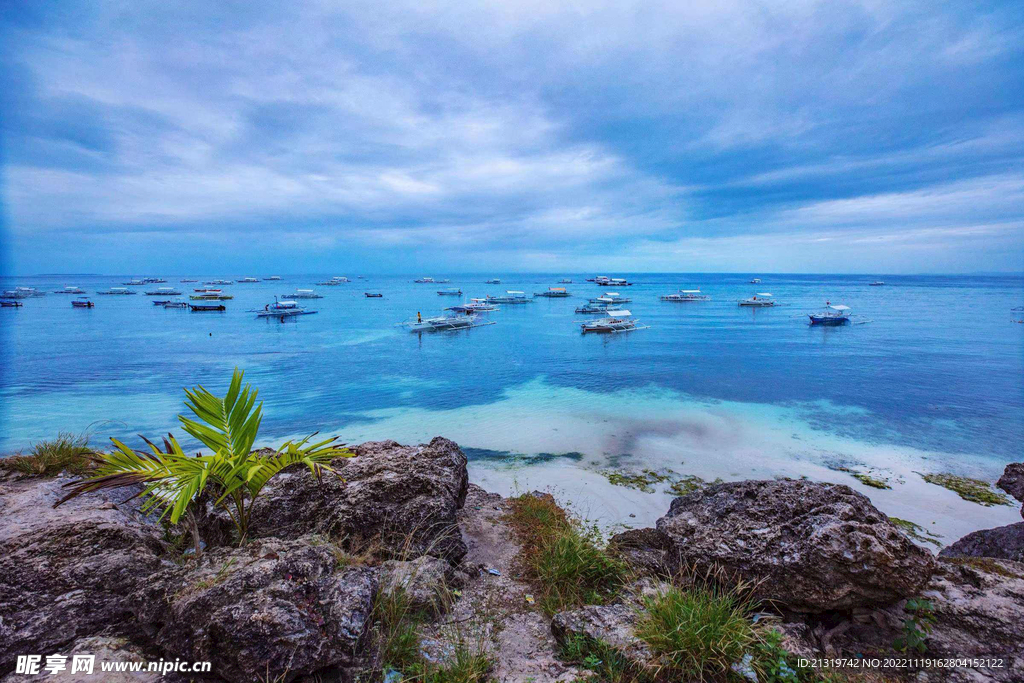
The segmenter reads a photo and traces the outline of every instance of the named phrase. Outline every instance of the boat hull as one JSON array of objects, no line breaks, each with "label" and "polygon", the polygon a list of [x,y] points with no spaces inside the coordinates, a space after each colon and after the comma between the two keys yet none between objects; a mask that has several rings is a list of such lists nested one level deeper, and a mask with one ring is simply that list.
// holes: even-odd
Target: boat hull
[{"label": "boat hull", "polygon": [[821,316],[809,315],[810,323],[811,325],[834,326],[840,326],[848,323],[850,319],[846,317]]}]

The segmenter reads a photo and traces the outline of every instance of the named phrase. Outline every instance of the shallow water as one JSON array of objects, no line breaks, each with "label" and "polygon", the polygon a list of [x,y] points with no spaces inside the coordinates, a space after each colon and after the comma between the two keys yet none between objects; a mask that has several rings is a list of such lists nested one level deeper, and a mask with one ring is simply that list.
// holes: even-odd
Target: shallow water
[{"label": "shallow water", "polygon": [[[0,309],[0,452],[15,452],[62,429],[106,436],[152,435],[176,429],[182,387],[199,383],[220,391],[237,364],[260,389],[266,406],[261,438],[270,441],[319,429],[353,442],[375,437],[414,441],[445,434],[469,449],[477,478],[531,485],[582,481],[605,468],[651,466],[709,477],[829,475],[830,467],[855,465],[888,472],[895,478],[917,478],[916,471],[947,470],[993,479],[1005,463],[1020,458],[1024,432],[1024,325],[1010,323],[1024,301],[1024,279],[1008,277],[885,277],[886,287],[870,287],[871,276],[765,276],[754,286],[746,275],[635,275],[636,285],[619,291],[634,300],[626,306],[651,329],[610,336],[580,335],[574,307],[606,291],[576,275],[487,275],[453,276],[450,285],[413,284],[412,277],[373,277],[319,290],[327,298],[301,303],[320,313],[281,323],[245,312],[328,276],[284,276],[283,282],[229,285],[228,312],[203,314],[157,308],[145,294],[125,297],[94,296],[128,277],[4,278],[3,289],[26,284],[48,291],[75,284],[93,294],[94,310],[71,309],[72,296],[53,294],[25,301],[21,309]],[[457,298],[437,296],[440,287],[459,286],[469,297],[518,289],[531,293],[556,284],[561,277],[572,277],[573,299],[544,299],[486,314],[498,324],[457,332],[414,335],[394,323],[456,303]],[[820,309],[826,299],[853,307],[854,323],[840,328],[810,327],[805,314]],[[657,295],[696,286],[713,298],[709,302],[661,303]],[[783,305],[774,309],[741,309],[736,300],[767,290]],[[384,292],[384,299],[365,299],[368,288]],[[168,286],[195,288],[168,276]],[[635,496],[635,492],[616,488],[614,495]],[[865,490],[883,499],[894,492]],[[840,472],[837,480],[861,486]],[[497,276],[501,286],[482,283]]]}]

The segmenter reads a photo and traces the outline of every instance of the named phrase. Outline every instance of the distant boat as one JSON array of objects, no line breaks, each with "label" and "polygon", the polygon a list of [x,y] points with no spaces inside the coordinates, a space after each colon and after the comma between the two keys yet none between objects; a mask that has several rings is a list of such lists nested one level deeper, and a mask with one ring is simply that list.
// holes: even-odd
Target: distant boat
[{"label": "distant boat", "polygon": [[581,325],[582,333],[617,333],[630,331],[638,329],[646,329],[646,326],[640,326],[638,320],[632,317],[631,311],[620,309],[605,311],[605,317],[583,322]]},{"label": "distant boat", "polygon": [[617,305],[631,302],[631,299],[623,297],[618,292],[607,292],[599,297],[589,299],[590,303],[600,303],[613,304]]},{"label": "distant boat", "polygon": [[275,300],[274,303],[266,305],[263,310],[257,310],[257,317],[276,317],[282,319],[289,317],[312,314],[318,313],[314,310],[308,310],[300,306],[294,301],[281,301]]},{"label": "distant boat", "polygon": [[702,294],[700,289],[695,289],[691,290],[681,290],[677,293],[663,295],[659,298],[663,301],[684,302],[705,301],[710,300],[710,297]]},{"label": "distant boat", "polygon": [[170,303],[174,303],[173,299],[163,299],[159,300],[152,300],[153,305],[158,306],[164,306]]},{"label": "distant boat", "polygon": [[759,278],[754,278],[750,280],[750,283],[754,284],[758,284],[761,283],[761,279]]},{"label": "distant boat", "polygon": [[257,283],[261,281],[257,278],[249,277],[243,277],[236,282],[241,283]]},{"label": "distant boat", "polygon": [[558,282],[561,284],[572,284],[573,281],[570,279],[562,279]]},{"label": "distant boat", "polygon": [[494,321],[480,321],[477,315],[471,314],[467,315],[447,315],[425,318],[418,315],[416,320],[411,320],[400,324],[409,328],[411,332],[423,332],[448,331],[464,329],[480,326],[495,324]]},{"label": "distant boat", "polygon": [[222,304],[189,304],[190,312],[212,312],[225,311],[227,307]]},{"label": "distant boat", "polygon": [[485,283],[488,284],[500,284],[501,280],[497,278],[491,278],[493,279],[486,280]]},{"label": "distant boat", "polygon": [[86,297],[81,297],[72,301],[72,307],[77,308],[90,308],[94,307],[94,303]]},{"label": "distant boat", "polygon": [[184,309],[189,307],[188,303],[181,301],[170,301],[162,303],[165,309]]},{"label": "distant boat", "polygon": [[57,290],[53,293],[62,294],[85,294],[85,291],[80,288],[76,286],[66,286],[61,290]]},{"label": "distant boat", "polygon": [[293,293],[284,296],[289,299],[319,299],[324,298],[323,295],[318,294],[312,289],[298,289]]},{"label": "distant boat", "polygon": [[220,301],[233,299],[233,295],[231,295],[220,293],[206,293],[204,294],[190,295],[190,300],[209,301]]},{"label": "distant boat", "polygon": [[607,312],[609,308],[609,304],[605,302],[599,302],[591,301],[575,309],[575,313],[586,314],[603,314]]},{"label": "distant boat", "polygon": [[193,283],[198,282],[198,280],[194,279],[182,279],[178,281],[181,283]]},{"label": "distant boat", "polygon": [[218,286],[223,285],[231,285],[235,283],[230,280],[216,279],[217,280],[208,281],[203,284],[210,285],[214,285]]},{"label": "distant boat", "polygon": [[173,287],[161,287],[155,290],[144,292],[148,296],[156,296],[161,295],[174,296],[181,295],[183,292],[175,290]]},{"label": "distant boat", "polygon": [[4,298],[21,300],[19,299],[35,298],[44,296],[46,293],[37,291],[35,287],[27,287],[19,286],[12,290],[6,290],[1,294]]},{"label": "distant boat", "polygon": [[525,292],[514,290],[507,290],[505,296],[487,296],[485,300],[489,303],[496,304],[521,304],[532,303],[533,299],[526,296]]},{"label": "distant boat", "polygon": [[462,291],[458,288],[454,287],[442,290],[438,290],[437,294],[441,296],[462,296]]},{"label": "distant boat", "polygon": [[777,303],[772,297],[773,295],[769,293],[758,293],[749,298],[739,301],[739,306],[754,307],[772,307],[777,305]]},{"label": "distant boat", "polygon": [[266,278],[266,280],[271,281],[280,281],[282,277],[275,275],[274,276],[270,276]]},{"label": "distant boat", "polygon": [[383,298],[383,294],[379,292],[364,292],[364,296],[367,298]]},{"label": "distant boat", "polygon": [[5,298],[0,300],[0,307],[5,308],[10,308],[21,307],[24,305],[19,301],[13,299]]},{"label": "distant boat", "polygon": [[349,278],[342,276],[336,276],[328,280],[317,283],[318,285],[325,286],[336,286],[341,284],[350,282]]},{"label": "distant boat", "polygon": [[481,312],[486,312],[495,311],[500,308],[484,299],[478,298],[473,298],[470,302],[450,307],[445,309],[459,313],[470,314]]},{"label": "distant boat", "polygon": [[544,292],[534,293],[534,297],[561,298],[565,298],[572,295],[563,287],[549,287],[547,291]]},{"label": "distant boat", "polygon": [[105,291],[98,292],[98,294],[103,295],[134,295],[138,293],[125,287],[112,287]]},{"label": "distant boat", "polygon": [[122,283],[127,286],[142,286],[148,284],[145,280],[139,279],[134,279],[127,282]]},{"label": "distant boat", "polygon": [[869,283],[869,286],[884,286],[886,282],[882,281],[877,281]]},{"label": "distant boat", "polygon": [[846,324],[850,319],[850,307],[843,305],[834,305],[826,301],[826,306],[824,311],[816,314],[809,314],[810,325],[830,325],[834,326]]},{"label": "distant boat", "polygon": [[632,286],[633,283],[628,282],[625,278],[605,278],[594,281],[600,286]]},{"label": "distant boat", "polygon": [[425,276],[418,279],[414,280],[414,283],[434,283],[434,278]]}]

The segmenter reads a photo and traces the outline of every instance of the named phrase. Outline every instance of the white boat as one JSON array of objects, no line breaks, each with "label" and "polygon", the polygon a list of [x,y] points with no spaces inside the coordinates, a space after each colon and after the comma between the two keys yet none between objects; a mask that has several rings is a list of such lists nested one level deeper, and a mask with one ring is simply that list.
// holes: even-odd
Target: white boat
[{"label": "white boat", "polygon": [[130,290],[126,287],[112,287],[106,291],[97,292],[98,294],[105,295],[133,295],[137,294],[137,292]]},{"label": "white boat", "polygon": [[423,318],[417,314],[417,320],[412,320],[399,324],[407,327],[413,332],[457,330],[486,325],[496,324],[492,321],[482,321],[473,313],[466,315],[445,315],[428,318]]},{"label": "white boat", "polygon": [[325,286],[335,286],[350,282],[349,278],[342,276],[334,276],[329,280],[317,283],[318,285]]},{"label": "white boat", "polygon": [[608,310],[609,306],[608,303],[591,301],[575,309],[575,313],[590,314],[605,314]]},{"label": "white boat", "polygon": [[625,278],[606,278],[602,279],[595,279],[596,284],[600,286],[632,286],[633,283],[628,282]]},{"label": "white boat", "polygon": [[414,283],[434,283],[434,278],[425,276],[418,279],[414,280]]},{"label": "white boat", "polygon": [[215,279],[217,280],[208,281],[203,284],[210,285],[217,285],[217,286],[234,284],[232,280]]},{"label": "white boat", "polygon": [[85,291],[80,288],[76,286],[66,286],[61,290],[55,290],[54,293],[63,294],[79,294],[77,295],[85,294]]},{"label": "white boat", "polygon": [[442,290],[438,290],[437,293],[440,296],[461,296],[462,292],[460,288],[454,287]]},{"label": "white boat", "polygon": [[501,280],[497,278],[493,278],[485,281],[486,284],[500,284]]},{"label": "white boat", "polygon": [[710,297],[702,294],[700,289],[694,289],[690,290],[681,290],[677,293],[663,295],[659,298],[663,301],[682,302],[705,301],[710,300]]},{"label": "white boat", "polygon": [[283,319],[287,317],[292,317],[302,315],[314,314],[318,312],[314,310],[308,310],[299,306],[296,301],[283,300],[285,301],[275,301],[274,303],[266,305],[263,310],[256,310],[257,317],[271,317]]},{"label": "white boat", "polygon": [[572,295],[563,287],[549,287],[547,291],[544,292],[534,293],[534,297],[561,298],[565,298]]},{"label": "white boat", "polygon": [[886,282],[882,281],[877,281],[869,283],[869,286],[884,286]]},{"label": "white boat", "polygon": [[570,279],[562,279],[558,282],[561,284],[572,284],[573,281]]},{"label": "white boat", "polygon": [[122,284],[129,286],[142,286],[146,284],[149,284],[146,279],[133,279]]},{"label": "white boat", "polygon": [[243,277],[238,280],[238,283],[257,283],[261,281],[257,278],[249,277]]},{"label": "white boat", "polygon": [[271,281],[279,281],[281,280],[281,276],[274,275],[266,278],[266,280]]},{"label": "white boat", "polygon": [[459,313],[470,314],[474,313],[495,311],[500,308],[484,299],[478,298],[472,298],[469,302],[450,307],[445,309]]},{"label": "white boat", "polygon": [[148,296],[166,295],[169,296],[177,296],[183,293],[172,287],[160,287],[155,290],[147,291],[144,293]]},{"label": "white boat", "polygon": [[586,280],[589,282],[594,282],[599,284],[607,282],[611,279],[606,276],[600,275],[593,278],[587,278]]},{"label": "white boat", "polygon": [[617,292],[607,292],[599,297],[589,299],[590,303],[621,304],[630,303],[631,299],[623,297]]},{"label": "white boat", "polygon": [[850,307],[839,304],[833,305],[827,300],[825,310],[819,313],[809,314],[810,325],[842,325],[850,321]]},{"label": "white boat", "polygon": [[750,280],[750,283],[755,284],[759,284],[761,283],[761,279],[759,278],[754,278]]},{"label": "white boat", "polygon": [[293,293],[286,295],[288,299],[317,299],[324,298],[323,296],[317,293],[312,289],[298,289]]},{"label": "white boat", "polygon": [[3,292],[3,297],[11,299],[18,299],[35,298],[45,296],[45,292],[41,292],[33,287],[19,286],[12,290],[7,290]]},{"label": "white boat", "polygon": [[778,304],[773,298],[773,295],[769,293],[758,293],[749,298],[739,301],[739,306],[754,307],[772,307]]},{"label": "white boat", "polygon": [[632,317],[631,311],[621,309],[616,309],[612,310],[607,310],[604,317],[588,321],[583,321],[580,326],[584,334],[591,332],[604,333],[616,333],[630,331],[638,329],[646,329],[646,326],[640,326],[638,320]]},{"label": "white boat", "polygon": [[526,296],[525,292],[514,290],[507,290],[505,296],[486,296],[486,302],[494,304],[521,304],[532,303],[533,299]]}]

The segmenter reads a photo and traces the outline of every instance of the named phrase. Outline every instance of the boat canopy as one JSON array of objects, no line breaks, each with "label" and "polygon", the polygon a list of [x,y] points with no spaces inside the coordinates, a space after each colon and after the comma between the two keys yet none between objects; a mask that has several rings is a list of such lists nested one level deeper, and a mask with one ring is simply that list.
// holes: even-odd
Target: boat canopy
[{"label": "boat canopy", "polygon": [[603,296],[610,297],[615,297],[619,296],[619,292],[606,292]]},{"label": "boat canopy", "polygon": [[559,292],[563,292],[567,290],[563,287],[549,287],[549,291]]},{"label": "boat canopy", "polygon": [[510,295],[521,295],[525,293],[523,291],[511,290],[507,290],[506,293]]},{"label": "boat canopy", "polygon": [[849,307],[845,305],[829,305],[828,308],[838,311],[843,311],[850,310],[850,307]]},{"label": "boat canopy", "polygon": [[691,294],[697,294],[701,292],[701,290],[699,289],[690,289],[686,290],[678,290],[682,293]]},{"label": "boat canopy", "polygon": [[770,293],[757,293],[756,296],[767,297],[771,297],[774,296]]},{"label": "boat canopy", "polygon": [[606,312],[608,317],[618,318],[631,317],[631,312],[623,309],[617,310],[607,310]]},{"label": "boat canopy", "polygon": [[275,305],[279,308],[293,308],[297,307],[297,302],[288,300],[280,301]]}]

